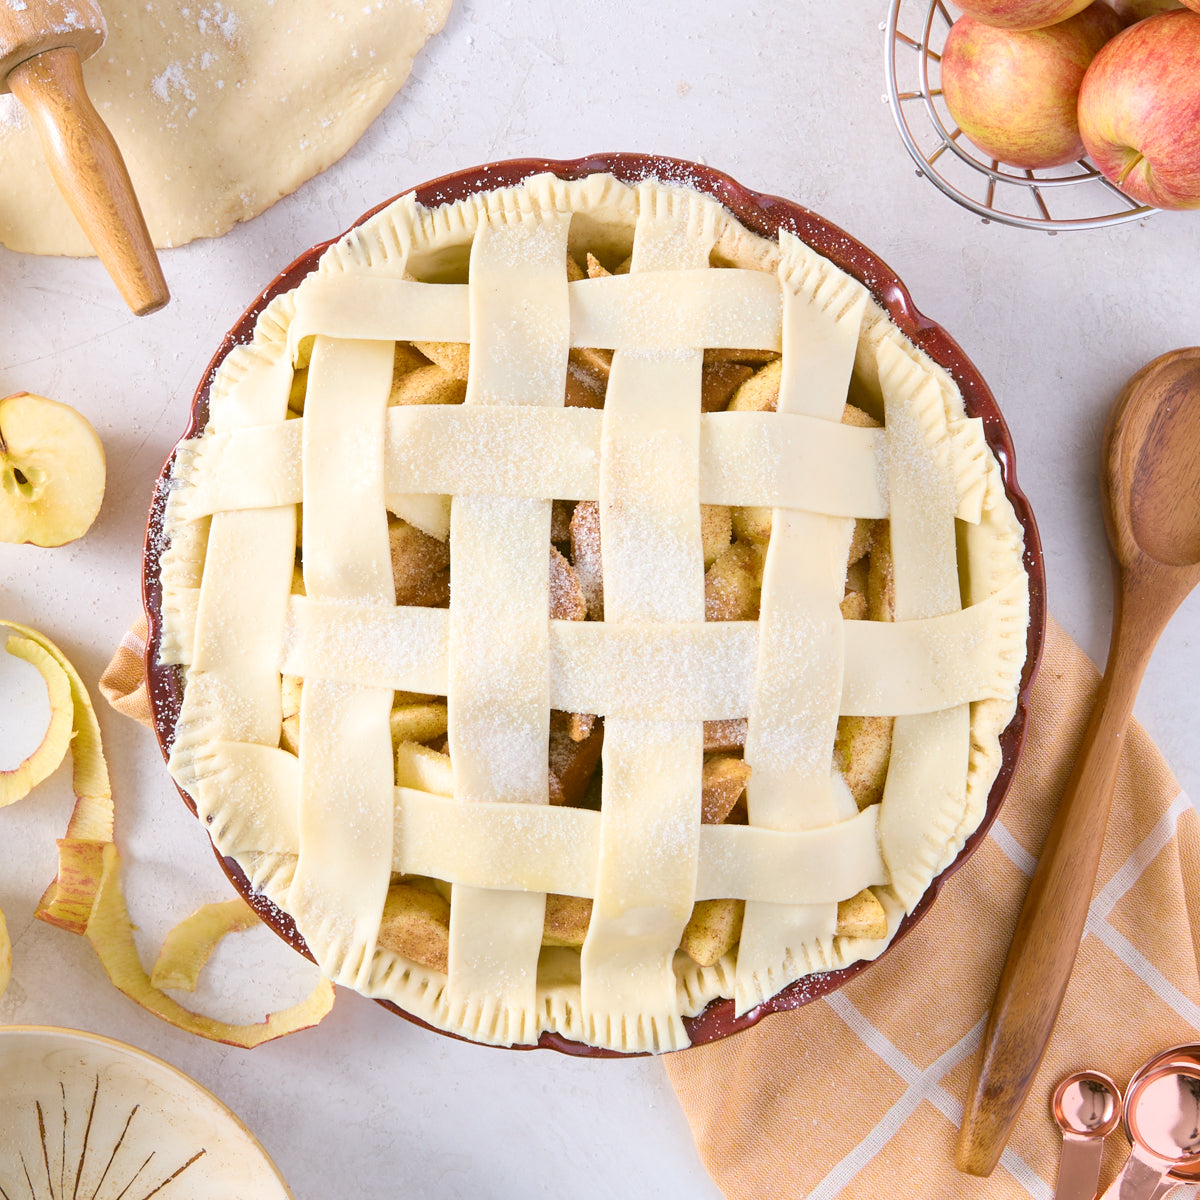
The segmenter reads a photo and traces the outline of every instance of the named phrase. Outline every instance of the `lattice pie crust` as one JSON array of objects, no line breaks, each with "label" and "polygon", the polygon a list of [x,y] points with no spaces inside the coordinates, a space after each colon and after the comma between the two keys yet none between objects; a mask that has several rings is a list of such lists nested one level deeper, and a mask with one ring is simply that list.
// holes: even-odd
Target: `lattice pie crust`
[{"label": "lattice pie crust", "polygon": [[[790,234],[773,243],[750,233],[711,199],[682,187],[543,177],[430,210],[406,196],[334,244],[311,276],[262,312],[251,344],[229,353],[212,384],[208,427],[178,449],[165,516],[162,659],[187,669],[170,765],[222,851],[289,915],[329,977],[477,1041],[532,1043],[543,1030],[625,1052],[686,1046],[684,1018],[724,995],[743,1013],[800,976],[874,957],[979,822],[1000,761],[998,736],[1013,715],[1029,611],[1020,532],[993,456],[948,375],[907,341],[862,286]],[[757,620],[707,620],[701,504],[770,516]],[[598,502],[603,565],[603,620],[551,619],[547,558],[553,502]],[[451,586],[448,608],[397,603],[389,550],[389,514],[444,513],[450,495],[448,534]],[[398,785],[390,716],[396,691],[446,698],[452,787]],[[598,806],[549,804],[547,750],[552,710],[604,719]],[[450,901],[445,970],[407,959],[378,940],[388,889],[403,877]],[[399,344],[471,343],[464,403],[390,404]],[[704,348],[733,348],[776,360],[778,399],[770,408],[701,412]],[[856,521],[888,521],[894,595],[891,621],[845,619],[848,553]],[[743,721],[747,782],[740,823],[701,822],[705,723]],[[834,760],[839,717],[894,717],[883,799],[860,808]],[[740,940],[707,966],[678,949],[697,900],[745,901]],[[612,352],[603,408],[564,405],[572,347]],[[592,900],[583,946],[543,945],[547,895]],[[885,937],[838,933],[838,904],[869,890],[886,915]],[[281,744],[281,677],[302,678],[297,755]],[[621,268],[580,278],[585,251]],[[879,420],[842,424],[848,396]]]}]

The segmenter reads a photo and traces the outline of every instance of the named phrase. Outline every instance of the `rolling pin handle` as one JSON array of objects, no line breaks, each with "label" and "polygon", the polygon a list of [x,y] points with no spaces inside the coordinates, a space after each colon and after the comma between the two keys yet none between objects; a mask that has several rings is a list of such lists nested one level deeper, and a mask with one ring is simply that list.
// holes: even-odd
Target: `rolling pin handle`
[{"label": "rolling pin handle", "polygon": [[39,137],[56,184],[130,309],[138,316],[153,312],[169,302],[169,292],[119,147],[89,99],[83,81],[80,55],[70,46],[45,51],[13,67],[4,81],[28,112]]}]

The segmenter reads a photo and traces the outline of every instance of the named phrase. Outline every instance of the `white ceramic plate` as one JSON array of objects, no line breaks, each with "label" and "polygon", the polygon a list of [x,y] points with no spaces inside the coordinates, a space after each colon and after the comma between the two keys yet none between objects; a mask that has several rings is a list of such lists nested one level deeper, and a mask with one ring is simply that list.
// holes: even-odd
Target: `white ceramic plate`
[{"label": "white ceramic plate", "polygon": [[69,1196],[79,1200],[141,1200],[152,1195],[167,1200],[207,1200],[240,1197],[256,1200],[294,1200],[293,1195],[259,1142],[228,1108],[194,1081],[170,1065],[130,1046],[81,1031],[16,1025],[0,1029],[0,1195],[55,1200]]}]

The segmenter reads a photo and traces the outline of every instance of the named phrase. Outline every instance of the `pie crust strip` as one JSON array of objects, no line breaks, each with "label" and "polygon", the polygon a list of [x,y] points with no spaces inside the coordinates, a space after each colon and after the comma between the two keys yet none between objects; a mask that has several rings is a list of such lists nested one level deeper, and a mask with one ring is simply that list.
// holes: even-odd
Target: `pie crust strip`
[{"label": "pie crust strip", "polygon": [[[477,805],[403,787],[394,789],[394,827],[390,869],[395,873],[432,877],[483,889],[514,889],[591,897],[600,849],[600,814],[592,810],[501,802]],[[739,825],[706,825],[700,829],[697,857],[697,899],[730,897],[793,905],[846,895],[886,882],[886,873],[878,848],[875,805],[847,821],[813,830],[777,831]],[[207,778],[201,786],[229,798],[229,816],[211,830],[226,855],[295,856],[298,848],[299,767],[296,757],[283,750],[246,743],[226,743],[220,747],[225,766],[220,777]],[[539,847],[536,857],[528,854],[530,844]]]},{"label": "pie crust strip", "polygon": [[[295,549],[295,508],[290,506],[216,514],[209,520],[191,520],[186,509],[192,488],[186,478],[169,496],[166,518],[178,520],[182,530],[163,562],[164,620],[171,628],[167,640],[190,645],[188,685],[177,722],[168,766],[181,785],[192,790],[205,775],[221,768],[210,747],[217,738],[278,745],[281,704],[276,663],[285,623]],[[212,389],[210,422],[216,429],[267,424],[284,419],[291,379],[291,369],[268,349],[249,347],[231,353],[229,369]],[[180,626],[180,616],[191,611],[191,604],[173,600],[183,582],[193,580],[202,553],[204,568],[195,594],[194,625],[189,631]],[[270,306],[262,318],[269,345],[281,345],[277,316],[287,305]],[[205,536],[202,548],[194,538],[197,533]]]},{"label": "pie crust strip", "polygon": [[[709,271],[706,267],[680,271],[658,270],[577,281],[569,284],[569,345],[638,351],[647,345],[646,329],[652,329],[655,348],[664,351],[693,350],[711,345],[780,350],[779,295],[771,276],[759,271],[732,269]],[[469,285],[428,283],[349,272],[344,274],[320,273],[308,277],[298,288],[296,316],[291,335],[293,348],[313,334],[394,341],[469,342],[477,331],[470,319]]]},{"label": "pie crust strip", "polygon": [[[736,719],[748,711],[755,687],[760,633],[755,622],[694,622],[665,626],[650,622],[580,622],[551,620],[548,638],[550,707],[557,710],[664,720],[673,717],[705,720]],[[940,617],[904,622],[844,621],[845,651],[838,715],[907,715],[981,700],[1014,698],[1025,629],[1022,579],[1016,578],[981,603]],[[285,674],[350,682],[359,681],[403,691],[442,695],[447,692],[449,616],[446,610],[409,607],[386,609],[292,596],[279,668]]]},{"label": "pie crust strip", "polygon": [[[570,500],[597,499],[603,411],[578,408],[531,412],[522,407],[493,408],[449,405],[399,405],[388,411],[387,491],[443,495],[494,494]],[[887,517],[886,494],[882,488],[884,435],[881,429],[858,428],[795,414],[724,412],[700,416],[700,502],[708,504],[732,504],[795,508],[836,516]],[[210,435],[196,443],[203,456],[190,505],[192,515],[296,503],[301,500],[300,453],[303,418]]]},{"label": "pie crust strip", "polygon": [[[858,812],[851,796],[832,770],[832,750],[841,702],[844,652],[844,625],[840,610],[853,521],[776,507],[763,577],[758,662],[744,755],[752,771],[746,790],[750,824],[771,829],[804,829],[833,824]],[[783,363],[778,402],[779,414],[800,413],[832,423],[841,422],[866,301],[866,291],[793,237],[781,235],[780,283],[783,297]],[[793,906],[747,902],[738,954],[735,1003],[739,1014],[771,996],[798,974],[830,966],[838,897],[824,903]]]},{"label": "pie crust strip", "polygon": [[[944,446],[946,415],[938,382],[891,340],[883,341],[877,351],[889,446],[888,486],[892,512],[890,526],[897,620],[928,619],[960,610],[961,598],[955,523],[955,481],[949,456],[935,449]],[[938,871],[953,857],[955,836],[965,811],[970,740],[970,705],[965,703],[933,712],[897,717],[893,727],[891,757],[881,806],[880,829],[882,853],[891,870],[893,892],[907,909],[914,906]]]},{"label": "pie crust strip", "polygon": [[[576,500],[597,498],[601,411],[573,408],[534,416],[516,408],[491,412],[462,406],[396,406],[388,412],[387,476],[389,493],[398,492],[401,479],[418,494],[446,495],[479,492]],[[882,487],[885,432],[815,420],[804,415],[726,412],[701,415],[700,496],[701,503],[788,507],[837,516],[880,518],[888,516],[886,492]],[[215,512],[301,502],[300,455],[302,419],[206,435],[186,445],[197,458],[192,474],[188,513],[194,519]],[[974,419],[956,422],[963,435],[951,440],[960,519],[976,524],[981,519],[983,489],[977,486],[977,442],[982,444],[982,423]],[[485,470],[478,449],[481,445],[500,459]]]},{"label": "pie crust strip", "polygon": [[[504,801],[548,805],[547,749],[549,734],[548,653],[550,498],[468,495],[457,497],[451,511],[450,547],[453,581],[449,622],[448,688],[449,740],[457,800],[466,806]],[[499,202],[489,211],[472,244],[470,267],[471,362],[465,406],[562,407],[569,340],[565,264],[569,218],[548,207],[512,208]],[[536,973],[544,920],[545,895],[454,885],[451,896],[448,983],[444,999],[457,1024],[479,1040],[506,1043],[536,1041],[538,1030]],[[421,491],[406,479],[398,491]]]},{"label": "pie crust strip", "polygon": [[988,453],[986,460],[986,481],[980,505],[981,520],[976,524],[963,526],[961,544],[966,556],[967,574],[964,597],[971,607],[990,602],[992,597],[1005,597],[1002,619],[1009,631],[1016,630],[1018,636],[1007,635],[1002,660],[1012,683],[1012,695],[977,701],[972,706],[972,732],[968,774],[968,799],[959,828],[955,831],[954,844],[961,845],[982,817],[984,798],[988,793],[1002,757],[999,734],[1009,724],[1016,709],[1017,691],[1027,652],[1025,642],[1029,619],[1029,579],[1023,565],[1024,545],[1023,531],[1008,501],[999,465]]},{"label": "pie crust strip", "polygon": [[[602,834],[600,814],[588,809],[504,804],[473,806],[400,787],[396,804],[398,833],[394,869],[409,874],[472,882],[476,886],[592,897]],[[777,831],[741,825],[702,825],[697,846],[696,900],[729,897],[781,904],[807,904],[855,894],[865,887],[887,883],[887,873],[878,849],[876,805],[845,821],[811,830]],[[529,843],[539,846],[533,860],[526,852]]]},{"label": "pie crust strip", "polygon": [[[211,524],[207,512],[199,511],[197,502],[214,464],[204,451],[222,432],[261,426],[276,428],[283,426],[294,372],[285,354],[287,325],[294,311],[294,298],[289,293],[273,299],[259,316],[251,345],[234,347],[211,382],[209,421],[204,434],[177,446],[171,467],[169,491],[163,514],[163,529],[170,529],[170,537],[162,551],[159,570],[162,584],[160,658],[163,663],[191,663],[196,639],[196,616],[201,582],[208,559],[206,546]],[[171,768],[182,786],[191,771],[190,752],[180,742],[178,725],[175,742],[180,751]],[[294,530],[288,539],[294,544]]]},{"label": "pie crust strip", "polygon": [[[773,278],[764,272],[737,269],[709,270],[707,262],[689,269],[647,268],[570,283],[572,345],[641,352],[652,339],[654,351],[668,352],[727,346],[780,351],[780,294]],[[716,232],[712,216],[704,215],[715,242]],[[639,254],[638,235],[635,231],[634,256]],[[643,203],[647,192],[641,189]]]},{"label": "pie crust strip", "polygon": [[[324,972],[334,981],[361,989],[367,982],[390,875],[393,806],[391,800],[393,773],[389,719],[392,689],[313,678],[305,682],[300,705],[299,855],[288,898],[288,910]],[[306,592],[316,600],[349,601],[386,608],[394,602],[384,495],[383,452],[384,416],[391,385],[393,346],[387,342],[337,339],[317,337],[308,372],[303,457],[305,506],[302,547]]]},{"label": "pie crust strip", "polygon": [[[621,1049],[672,1049],[688,1044],[672,962],[693,905],[698,843],[703,730],[701,721],[648,721],[612,716],[605,723],[600,851],[591,921],[581,953],[581,1002],[591,1041]],[[613,356],[604,411],[599,495],[606,623],[702,621],[704,616],[703,559],[698,502],[701,350],[683,351],[645,344],[659,333],[659,321],[652,320],[640,330],[642,349],[618,349]],[[630,275],[671,269],[703,274],[716,233],[713,210],[688,195],[641,186]]]}]

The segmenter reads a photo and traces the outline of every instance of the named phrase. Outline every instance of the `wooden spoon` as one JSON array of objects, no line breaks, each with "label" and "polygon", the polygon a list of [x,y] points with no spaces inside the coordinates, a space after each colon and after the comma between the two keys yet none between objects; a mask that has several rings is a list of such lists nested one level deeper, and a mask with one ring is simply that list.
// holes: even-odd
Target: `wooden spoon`
[{"label": "wooden spoon", "polygon": [[121,153],[86,92],[80,64],[100,47],[107,33],[103,17],[93,0],[23,0],[15,5],[0,1],[0,93],[11,91],[28,111],[55,182],[126,303],[138,316],[155,311],[169,301],[169,292]]},{"label": "wooden spoon", "polygon": [[1175,350],[1154,360],[1129,380],[1113,408],[1105,431],[1102,459],[1106,527],[1114,558],[1114,619],[1109,654],[1091,720],[1025,900],[984,1033],[964,1111],[957,1156],[960,1171],[987,1176],[996,1165],[1040,1063],[1066,991],[1087,918],[1125,734],[1140,681],[1159,635],[1185,596],[1200,582],[1200,349]]}]

